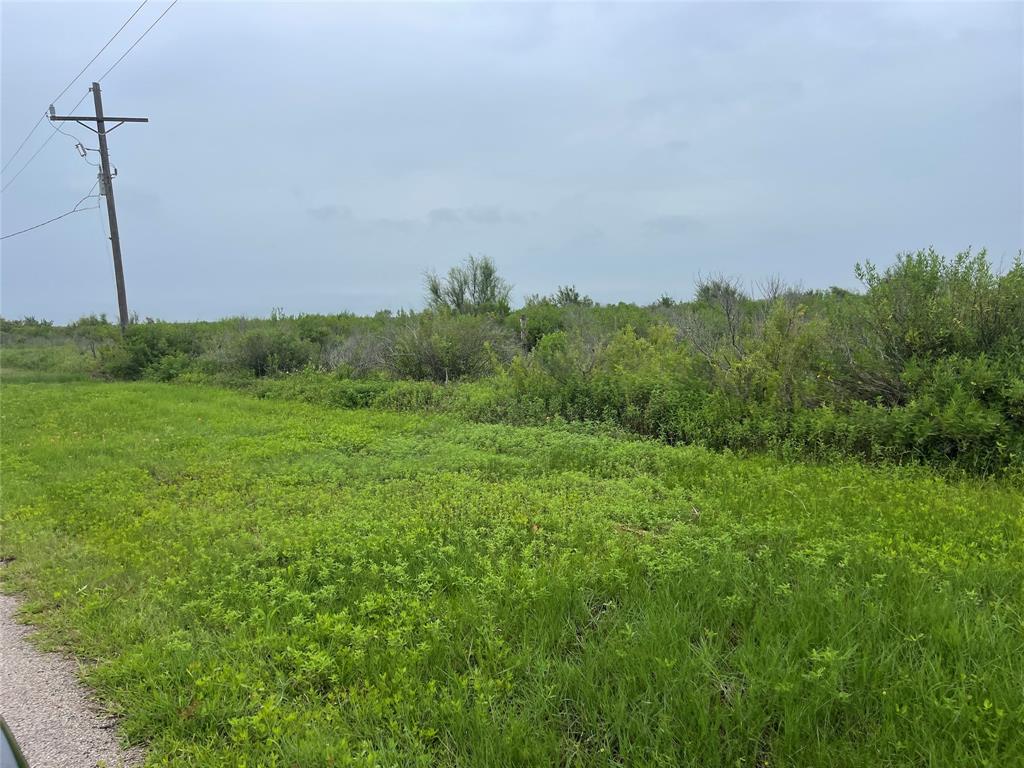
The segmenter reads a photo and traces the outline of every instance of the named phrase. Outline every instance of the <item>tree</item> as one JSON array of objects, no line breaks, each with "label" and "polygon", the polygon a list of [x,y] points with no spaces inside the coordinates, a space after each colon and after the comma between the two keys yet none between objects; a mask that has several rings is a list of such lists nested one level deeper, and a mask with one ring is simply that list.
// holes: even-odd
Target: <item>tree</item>
[{"label": "tree", "polygon": [[505,317],[510,310],[511,285],[498,275],[494,262],[487,256],[477,257],[470,255],[461,266],[452,267],[447,276],[443,278],[432,272],[426,274],[427,299],[431,308],[469,315],[492,314]]},{"label": "tree", "polygon": [[716,309],[724,321],[724,331],[731,347],[742,357],[743,353],[742,342],[742,332],[745,319],[745,306],[748,300],[738,280],[720,275],[709,278],[699,278],[697,286],[696,302]]},{"label": "tree", "polygon": [[593,305],[593,301],[590,297],[580,294],[573,284],[568,286],[560,286],[552,297],[553,303],[560,307],[575,306],[582,306],[589,307]]},{"label": "tree", "polygon": [[117,327],[108,321],[106,314],[84,316],[68,326],[74,340],[81,346],[89,350],[93,358],[97,358],[97,350],[104,345],[115,343],[118,338]]}]

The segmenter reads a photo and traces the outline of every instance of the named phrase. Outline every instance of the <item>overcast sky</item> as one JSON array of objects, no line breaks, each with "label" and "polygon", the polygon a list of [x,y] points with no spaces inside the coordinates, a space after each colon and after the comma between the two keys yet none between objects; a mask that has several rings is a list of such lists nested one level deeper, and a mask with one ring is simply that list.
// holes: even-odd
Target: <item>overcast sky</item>
[{"label": "overcast sky", "polygon": [[[149,116],[149,125],[123,125],[110,138],[130,308],[141,316],[187,319],[243,314],[357,311],[421,306],[424,270],[445,270],[469,253],[491,255],[521,296],[570,283],[602,302],[691,296],[695,276],[720,272],[752,281],[773,273],[808,287],[855,286],[851,268],[860,259],[889,264],[897,252],[933,245],[944,252],[984,246],[1004,265],[1024,246],[1024,3],[782,4],[202,3],[182,0],[102,83],[106,113]],[[51,100],[117,29],[138,3],[13,3],[2,2],[2,154],[4,163]],[[117,315],[110,254],[100,210],[89,210],[2,243],[2,314],[69,320],[93,311]],[[57,135],[2,196],[4,235],[64,212],[88,191],[96,176],[66,137]],[[169,0],[151,0],[56,108],[64,112],[163,10]],[[5,185],[52,130],[44,123],[4,175]]]}]

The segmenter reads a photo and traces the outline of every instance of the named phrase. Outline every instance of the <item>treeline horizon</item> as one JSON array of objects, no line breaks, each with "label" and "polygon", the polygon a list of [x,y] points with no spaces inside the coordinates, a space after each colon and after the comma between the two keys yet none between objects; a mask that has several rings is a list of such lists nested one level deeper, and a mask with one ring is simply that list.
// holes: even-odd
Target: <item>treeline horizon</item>
[{"label": "treeline horizon", "polygon": [[931,249],[901,254],[885,269],[868,262],[852,268],[863,290],[805,289],[771,277],[749,287],[723,275],[700,279],[694,297],[682,302],[666,295],[649,305],[599,304],[569,284],[546,296],[528,296],[521,307],[511,306],[511,288],[492,259],[472,256],[443,275],[425,275],[425,308],[418,311],[287,315],[277,309],[267,318],[232,317],[214,321],[132,323],[124,335],[104,316],[90,316],[63,327],[31,318],[0,321],[5,362],[31,363],[30,347],[63,346],[70,355],[60,365],[106,378],[201,382],[247,388],[265,397],[291,397],[325,404],[448,411],[478,420],[525,424],[564,421],[611,427],[641,436],[746,451],[768,450],[810,457],[855,456],[862,459],[956,467],[975,474],[1021,473],[1024,465],[1024,267],[1019,256],[1007,270],[997,272],[983,250],[944,256]]}]

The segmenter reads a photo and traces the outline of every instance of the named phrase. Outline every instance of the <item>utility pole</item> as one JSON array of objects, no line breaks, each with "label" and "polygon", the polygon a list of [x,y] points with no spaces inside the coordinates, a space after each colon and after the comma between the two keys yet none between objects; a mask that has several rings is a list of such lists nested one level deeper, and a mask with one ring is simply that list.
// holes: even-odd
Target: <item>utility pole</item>
[{"label": "utility pole", "polygon": [[[129,318],[123,269],[119,232],[118,228],[107,142],[107,135],[123,123],[147,123],[149,118],[127,117],[105,117],[103,110],[99,82],[93,82],[91,89],[94,98],[95,116],[58,116],[54,114],[54,109],[51,104],[49,119],[54,122],[76,122],[98,135],[101,163],[101,194],[105,195],[109,224],[110,238],[112,247],[120,323],[122,334],[127,329]],[[105,125],[107,121],[117,123],[108,130]],[[85,123],[95,123],[95,128]]]}]

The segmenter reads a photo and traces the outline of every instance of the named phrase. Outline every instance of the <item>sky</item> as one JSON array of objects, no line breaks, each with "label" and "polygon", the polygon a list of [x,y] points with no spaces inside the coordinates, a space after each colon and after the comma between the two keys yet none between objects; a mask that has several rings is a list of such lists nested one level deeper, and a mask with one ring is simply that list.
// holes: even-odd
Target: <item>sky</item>
[{"label": "sky", "polygon": [[[1009,266],[1024,244],[1024,3],[1010,3],[273,3],[180,1],[102,82],[105,113],[149,117],[149,124],[125,124],[109,137],[129,307],[141,317],[186,320],[240,315],[420,308],[426,270],[443,272],[470,254],[490,255],[513,286],[515,300],[571,283],[600,302],[652,302],[663,294],[687,299],[700,275],[723,274],[752,283],[772,274],[807,288],[856,287],[855,262],[889,263],[901,252],[932,246],[944,253],[987,247],[995,263]],[[2,2],[0,153],[5,164],[40,114],[139,4]],[[63,322],[94,312],[116,316],[116,297],[103,208],[81,212],[0,243],[0,312],[6,317],[36,316]],[[4,174],[0,228],[5,235],[70,210],[96,180],[96,152],[80,159],[72,138],[56,135],[12,184],[12,177],[52,131],[44,121]],[[64,115],[170,2],[151,0],[55,106]],[[98,146],[85,128],[68,126],[88,147]]]}]

